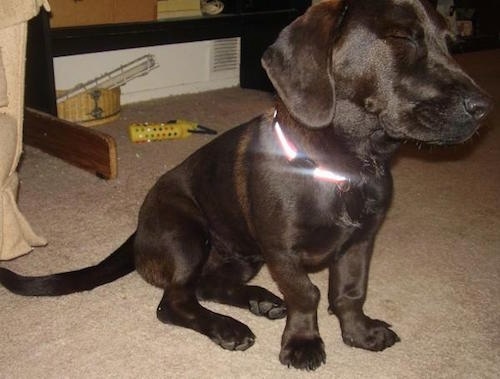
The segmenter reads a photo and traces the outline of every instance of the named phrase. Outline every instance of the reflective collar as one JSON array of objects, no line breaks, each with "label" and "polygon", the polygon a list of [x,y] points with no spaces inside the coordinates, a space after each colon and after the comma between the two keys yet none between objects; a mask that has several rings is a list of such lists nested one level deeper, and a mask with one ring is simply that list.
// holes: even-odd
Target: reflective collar
[{"label": "reflective collar", "polygon": [[335,183],[341,191],[347,191],[350,187],[350,179],[333,171],[325,169],[318,165],[314,161],[303,154],[300,154],[297,148],[288,140],[276,118],[277,112],[275,110],[273,118],[273,128],[279,141],[283,151],[289,162],[293,162],[295,160],[300,159],[308,163],[309,168],[307,169],[313,177],[319,180]]}]

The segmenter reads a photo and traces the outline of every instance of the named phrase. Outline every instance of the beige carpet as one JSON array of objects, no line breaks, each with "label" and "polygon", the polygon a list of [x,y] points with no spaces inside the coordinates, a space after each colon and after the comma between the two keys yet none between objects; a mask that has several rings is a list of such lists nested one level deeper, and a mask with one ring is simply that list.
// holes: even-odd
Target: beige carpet
[{"label": "beige carpet", "polygon": [[[156,320],[155,310],[162,292],[149,286],[135,273],[94,291],[60,298],[26,298],[15,296],[0,287],[0,378],[353,378],[500,378],[500,128],[500,107],[497,107],[478,137],[466,145],[444,149],[404,147],[394,164],[395,200],[377,242],[366,309],[368,314],[391,322],[403,341],[380,354],[350,348],[341,342],[337,320],[326,312],[326,272],[313,275],[313,280],[322,290],[319,321],[327,352],[327,364],[311,374],[283,367],[277,360],[284,320],[272,321],[256,317],[247,311],[209,303],[208,307],[236,317],[249,325],[257,336],[256,344],[246,352],[227,352],[216,346],[205,337],[189,330],[164,325]],[[171,98],[124,107],[122,120],[100,128],[116,137],[119,151],[119,179],[104,181],[27,146],[20,172],[21,179],[20,206],[37,231],[49,240],[51,244],[15,261],[0,264],[26,274],[41,274],[77,268],[98,262],[120,244],[135,228],[137,212],[145,193],[158,176],[213,137],[193,136],[184,140],[134,145],[127,140],[126,127],[130,122],[186,118],[223,131],[256,115],[273,104],[268,94],[256,91],[231,89]],[[467,55],[462,58],[469,70],[499,102],[500,98],[500,51]],[[255,282],[276,289],[265,269]]]}]

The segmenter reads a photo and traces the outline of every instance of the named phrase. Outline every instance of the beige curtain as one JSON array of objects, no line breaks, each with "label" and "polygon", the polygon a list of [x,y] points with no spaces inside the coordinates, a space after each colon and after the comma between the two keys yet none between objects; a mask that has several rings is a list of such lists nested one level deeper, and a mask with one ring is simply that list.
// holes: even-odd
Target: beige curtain
[{"label": "beige curtain", "polygon": [[0,259],[11,259],[30,252],[34,246],[41,246],[47,243],[44,239],[36,235],[17,207],[17,192],[19,183],[16,170],[22,150],[22,134],[24,98],[24,82],[27,28],[27,21],[37,15],[41,6],[50,9],[46,0],[0,0]]}]

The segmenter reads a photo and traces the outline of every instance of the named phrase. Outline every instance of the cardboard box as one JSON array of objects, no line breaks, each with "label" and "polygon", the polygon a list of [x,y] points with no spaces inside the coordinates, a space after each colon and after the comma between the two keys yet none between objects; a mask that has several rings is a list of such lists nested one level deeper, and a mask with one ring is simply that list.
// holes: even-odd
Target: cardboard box
[{"label": "cardboard box", "polygon": [[200,4],[200,0],[157,0],[157,7],[159,12],[168,12],[183,11],[196,10],[200,11],[201,7]]},{"label": "cardboard box", "polygon": [[156,19],[156,0],[81,0],[77,1],[69,0],[50,0],[51,10],[51,16],[50,23],[51,27],[77,26],[88,25],[116,23],[136,22],[141,21],[152,21]]},{"label": "cardboard box", "polygon": [[151,21],[156,20],[156,0],[114,0],[115,5],[114,8],[114,22],[117,23],[126,22],[130,22]]},{"label": "cardboard box", "polygon": [[171,18],[194,17],[198,17],[202,16],[201,6],[199,0],[159,0],[157,3],[157,16],[158,20]]}]

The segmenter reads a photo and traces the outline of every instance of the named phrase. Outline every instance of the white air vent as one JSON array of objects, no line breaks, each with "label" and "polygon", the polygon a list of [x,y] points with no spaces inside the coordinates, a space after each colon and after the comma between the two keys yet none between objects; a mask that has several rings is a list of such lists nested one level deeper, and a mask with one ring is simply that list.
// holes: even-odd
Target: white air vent
[{"label": "white air vent", "polygon": [[210,79],[221,79],[235,77],[239,77],[240,63],[240,38],[230,38],[226,39],[221,39],[212,41],[211,51],[210,72]]}]

